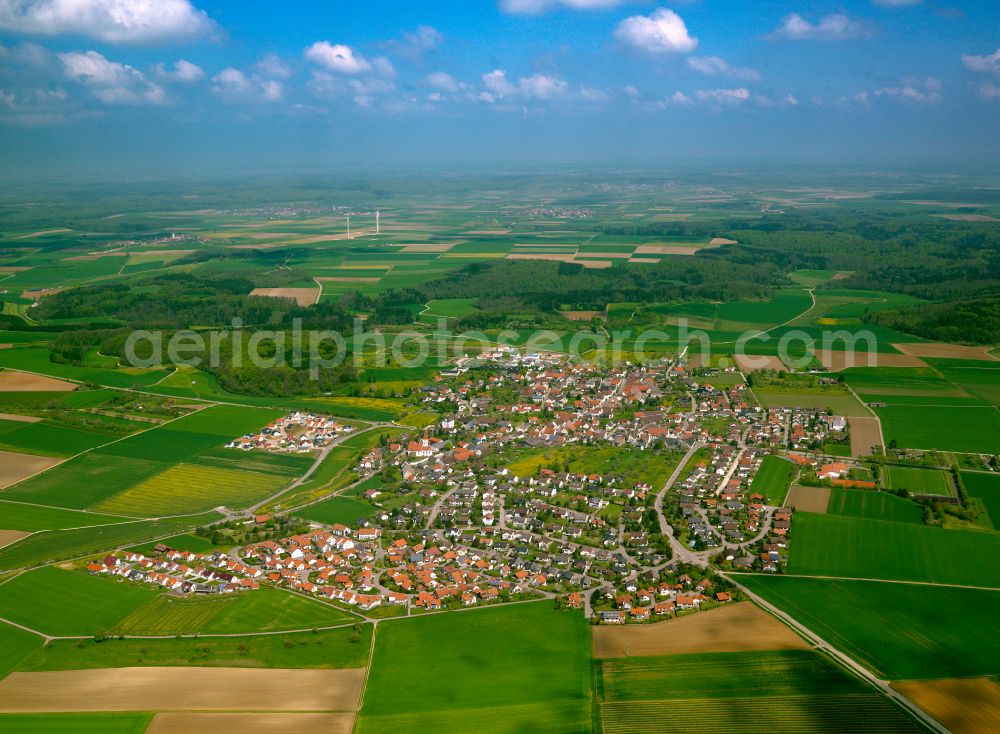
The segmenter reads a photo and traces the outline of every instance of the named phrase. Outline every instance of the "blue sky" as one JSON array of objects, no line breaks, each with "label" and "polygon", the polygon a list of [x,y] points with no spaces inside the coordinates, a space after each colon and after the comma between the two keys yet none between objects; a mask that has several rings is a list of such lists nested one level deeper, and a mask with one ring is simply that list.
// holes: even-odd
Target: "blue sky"
[{"label": "blue sky", "polygon": [[197,0],[0,0],[0,162],[8,175],[208,173],[230,171],[312,172],[344,168],[485,165],[733,163],[991,164],[1000,151],[1000,3],[984,0],[850,0],[838,3],[797,0],[626,2],[619,0],[489,0],[402,2],[292,2]]}]

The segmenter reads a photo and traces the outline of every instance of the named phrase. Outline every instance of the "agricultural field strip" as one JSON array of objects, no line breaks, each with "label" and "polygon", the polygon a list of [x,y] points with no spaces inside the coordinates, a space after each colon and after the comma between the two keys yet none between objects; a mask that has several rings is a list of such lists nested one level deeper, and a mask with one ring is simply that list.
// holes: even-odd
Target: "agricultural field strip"
[{"label": "agricultural field strip", "polygon": [[[128,435],[120,437],[97,446],[87,449],[76,454],[65,458],[48,468],[24,478],[4,488],[6,490],[28,480],[60,465],[85,454],[92,453],[111,445],[136,437],[153,430],[165,427],[171,423],[191,415],[204,408],[199,408],[189,413],[183,414]],[[113,389],[121,389],[127,392],[143,392],[136,390],[127,390],[123,388],[110,388]],[[208,407],[207,403],[204,407]]]},{"label": "agricultural field strip", "polygon": [[[314,631],[326,631],[351,627],[358,623],[355,619],[341,624],[322,626],[313,626],[308,628],[254,632],[219,633],[204,632],[184,633],[174,633],[159,635],[123,634],[115,633],[114,637],[120,639],[152,640],[163,639],[233,638],[258,637],[310,633]],[[4,623],[18,628],[47,640],[90,640],[94,638],[94,634],[84,635],[50,635],[17,622],[0,616],[0,623]],[[319,601],[312,597],[301,595],[296,592],[288,592],[312,601]],[[345,614],[353,614],[333,605],[326,605]],[[10,581],[13,577],[4,581]]]},{"label": "agricultural field strip", "polygon": [[932,730],[941,734],[950,734],[949,730],[944,727],[935,719],[925,712],[911,700],[891,687],[888,681],[879,678],[852,657],[831,644],[789,614],[741,584],[732,577],[740,574],[727,574],[720,571],[720,575],[731,581],[754,602],[793,629],[819,650],[825,651],[860,678],[879,689],[888,697],[898,703]]}]

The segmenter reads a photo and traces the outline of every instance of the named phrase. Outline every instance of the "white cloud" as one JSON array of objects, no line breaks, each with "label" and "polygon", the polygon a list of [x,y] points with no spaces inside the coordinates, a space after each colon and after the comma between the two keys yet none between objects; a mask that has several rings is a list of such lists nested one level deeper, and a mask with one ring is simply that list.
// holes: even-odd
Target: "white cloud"
[{"label": "white cloud", "polygon": [[69,34],[78,35],[113,44],[152,44],[193,40],[214,34],[218,30],[216,25],[204,12],[193,7],[189,0],[0,0],[0,30],[20,33],[53,36]]},{"label": "white cloud", "polygon": [[253,67],[261,76],[272,79],[287,79],[291,77],[292,73],[292,67],[280,57],[272,53],[267,53]]},{"label": "white cloud", "polygon": [[677,105],[689,105],[693,104],[693,100],[689,96],[684,93],[680,91],[677,91],[671,96],[670,101]]},{"label": "white cloud", "polygon": [[527,99],[546,100],[561,96],[566,93],[568,86],[564,80],[556,76],[540,74],[519,78],[516,85],[508,79],[505,70],[498,69],[481,76],[485,90],[485,96],[481,94],[479,98],[483,101],[492,103],[506,97],[519,97]]},{"label": "white cloud", "polygon": [[981,97],[988,100],[993,100],[1000,99],[1000,87],[989,82],[986,82],[979,87],[978,92]]},{"label": "white cloud", "polygon": [[529,77],[520,79],[518,87],[521,93],[526,97],[545,100],[560,96],[566,92],[567,86],[566,82],[558,77],[541,74],[536,74]]},{"label": "white cloud", "polygon": [[510,14],[536,15],[548,12],[555,9],[584,10],[610,9],[629,2],[629,0],[499,0],[499,7],[501,11]]},{"label": "white cloud", "polygon": [[213,85],[212,90],[228,103],[241,104],[254,104],[279,102],[282,98],[284,90],[281,82],[263,78],[256,74],[248,75],[238,69],[230,67],[223,70],[212,79]]},{"label": "white cloud", "polygon": [[827,15],[819,19],[817,23],[810,22],[797,13],[790,13],[783,18],[779,27],[770,34],[769,38],[781,40],[848,40],[868,36],[868,31],[864,25],[840,13]]},{"label": "white cloud", "polygon": [[707,75],[721,75],[732,76],[745,81],[753,82],[760,81],[761,75],[757,70],[743,67],[731,67],[723,58],[716,56],[692,56],[687,58],[688,67]]},{"label": "white cloud", "polygon": [[427,76],[427,82],[433,87],[442,91],[453,93],[459,91],[459,83],[449,74],[442,71],[432,73]]},{"label": "white cloud", "polygon": [[623,86],[622,90],[626,97],[633,100],[638,99],[641,95],[639,89],[632,85],[628,85],[624,87]]},{"label": "white cloud", "polygon": [[393,40],[383,44],[387,50],[409,58],[418,59],[426,53],[433,51],[442,45],[445,37],[436,29],[428,25],[421,25],[411,32],[405,32],[399,40]]},{"label": "white cloud", "polygon": [[722,104],[741,103],[749,100],[751,95],[746,88],[734,88],[732,89],[699,89],[694,92],[695,98],[700,101],[711,102]]},{"label": "white cloud", "polygon": [[165,103],[167,99],[165,90],[151,81],[141,72],[130,66],[111,61],[95,50],[84,53],[59,53],[58,57],[63,65],[66,77],[84,85],[94,97],[107,104],[143,105],[150,104],[156,105]]},{"label": "white cloud", "polygon": [[961,57],[963,63],[969,70],[984,73],[1000,74],[1000,47],[994,53],[986,55],[979,55],[963,54]]},{"label": "white cloud", "polygon": [[943,88],[942,82],[932,77],[922,80],[905,80],[898,86],[881,88],[873,92],[875,96],[897,97],[919,103],[927,103],[932,104],[941,102],[942,97],[941,92]]},{"label": "white cloud", "polygon": [[154,68],[154,75],[159,79],[166,82],[185,83],[194,83],[204,78],[205,74],[203,70],[198,65],[183,59],[181,59],[173,63],[173,69],[168,69],[165,64],[161,63],[157,64]]},{"label": "white cloud", "polygon": [[789,106],[799,106],[799,100],[795,96],[791,94],[787,94],[784,99],[784,103]]},{"label": "white cloud", "polygon": [[874,4],[883,7],[899,7],[912,6],[921,4],[922,0],[874,0]]},{"label": "white cloud", "polygon": [[504,70],[497,69],[482,76],[483,85],[489,93],[499,96],[508,96],[514,94],[516,88],[508,81]]},{"label": "white cloud", "polygon": [[392,76],[395,71],[390,61],[383,56],[370,61],[346,44],[332,44],[327,41],[320,41],[313,44],[305,50],[304,54],[307,59],[330,70],[343,74],[352,75],[375,73],[385,76]]},{"label": "white cloud", "polygon": [[610,101],[610,95],[605,90],[582,85],[579,90],[581,99],[587,102],[596,103],[604,103]]},{"label": "white cloud", "polygon": [[636,15],[626,18],[619,23],[614,32],[615,38],[627,45],[642,52],[653,54],[676,53],[686,53],[694,50],[698,44],[698,40],[690,35],[682,18],[670,9],[659,8],[649,16]]}]

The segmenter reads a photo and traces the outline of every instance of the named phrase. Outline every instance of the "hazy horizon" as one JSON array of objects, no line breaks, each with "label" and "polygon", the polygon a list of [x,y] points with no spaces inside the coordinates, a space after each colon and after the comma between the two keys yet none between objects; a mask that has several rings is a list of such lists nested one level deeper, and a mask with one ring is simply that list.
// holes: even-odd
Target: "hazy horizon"
[{"label": "hazy horizon", "polygon": [[997,112],[1000,107],[1000,7],[983,2],[924,0],[846,0],[835,5],[799,0],[735,5],[708,0],[660,3],[619,0],[505,0],[478,3],[432,2],[415,5],[387,2],[297,7],[293,13],[267,3],[124,0],[0,0],[0,163],[5,177],[97,179],[104,175],[133,177],[369,169],[526,165],[859,164],[874,166],[988,166],[998,160]]}]

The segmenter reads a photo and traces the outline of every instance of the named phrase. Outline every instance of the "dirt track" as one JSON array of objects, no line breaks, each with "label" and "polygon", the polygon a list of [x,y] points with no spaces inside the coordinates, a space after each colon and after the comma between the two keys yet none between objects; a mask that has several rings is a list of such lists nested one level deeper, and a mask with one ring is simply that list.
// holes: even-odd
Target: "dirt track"
[{"label": "dirt track", "polygon": [[704,612],[700,612],[650,625],[598,626],[593,628],[593,655],[598,658],[606,658],[712,652],[731,652],[788,649],[804,649],[809,646],[785,625],[750,602],[740,602]]}]

